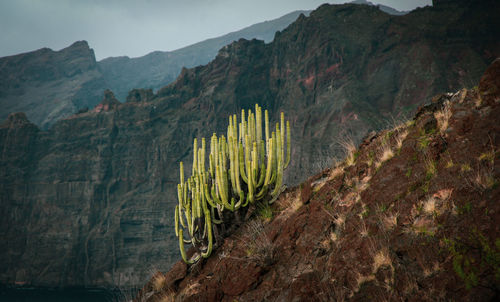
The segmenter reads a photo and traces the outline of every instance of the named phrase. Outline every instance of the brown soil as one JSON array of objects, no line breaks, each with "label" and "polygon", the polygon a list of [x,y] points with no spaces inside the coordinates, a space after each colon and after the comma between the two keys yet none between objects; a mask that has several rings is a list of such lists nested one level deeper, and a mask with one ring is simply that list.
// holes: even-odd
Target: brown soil
[{"label": "brown soil", "polygon": [[156,277],[143,288],[135,301],[439,301],[494,301],[500,297],[500,115],[500,60],[497,59],[486,72],[478,88],[435,97],[429,105],[420,108],[414,120],[397,125],[393,128],[368,137],[354,154],[355,161],[350,167],[346,161],[313,177],[302,185],[285,191],[273,206],[274,215],[270,221],[256,215],[226,240],[207,260],[189,268],[180,260],[165,276],[162,287],[155,283]]}]

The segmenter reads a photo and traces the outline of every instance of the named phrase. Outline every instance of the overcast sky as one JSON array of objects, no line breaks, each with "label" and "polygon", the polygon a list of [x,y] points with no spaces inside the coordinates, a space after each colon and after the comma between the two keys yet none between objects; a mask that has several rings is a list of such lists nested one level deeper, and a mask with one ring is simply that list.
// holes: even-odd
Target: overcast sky
[{"label": "overcast sky", "polygon": [[[111,56],[126,55],[130,57],[141,56],[156,50],[168,51],[177,49],[200,41],[222,35],[262,21],[274,19],[295,10],[312,10],[326,1],[317,0],[136,0],[0,0],[0,57],[34,50],[44,47],[48,47],[57,50],[68,46],[78,40],[86,40],[94,50],[98,60]],[[433,0],[378,0],[370,2],[383,4],[401,10],[410,10],[418,6],[430,5]],[[349,1],[338,0],[327,3],[341,3]]]}]

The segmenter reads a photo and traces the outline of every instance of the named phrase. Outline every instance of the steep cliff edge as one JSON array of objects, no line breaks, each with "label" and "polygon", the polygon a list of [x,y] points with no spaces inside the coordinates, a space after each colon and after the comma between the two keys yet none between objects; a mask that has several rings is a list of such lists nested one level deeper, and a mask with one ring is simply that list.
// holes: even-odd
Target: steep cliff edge
[{"label": "steep cliff edge", "polygon": [[496,301],[500,295],[500,128],[498,121],[500,111],[500,57],[487,70],[478,88],[440,95],[419,109],[414,119],[390,129],[368,136],[351,156],[284,193],[270,211],[258,213],[224,241],[208,259],[188,268],[181,259],[167,274],[157,272],[134,301],[419,301]]},{"label": "steep cliff edge", "polygon": [[85,41],[79,41],[59,51],[55,51],[45,48],[33,52],[0,58],[0,119],[5,119],[10,112],[25,112],[30,121],[45,129],[52,125],[58,120],[74,113],[79,109],[85,107],[92,107],[97,104],[105,87],[105,81],[96,63],[94,53]]},{"label": "steep cliff edge", "polygon": [[428,7],[400,17],[387,15],[374,7],[355,5],[324,5],[307,17],[303,16],[276,36],[272,43],[241,40],[222,49],[214,61],[205,66],[184,70],[175,82],[154,94],[149,90],[134,90],[129,95],[128,102],[103,110],[88,110],[59,121],[47,131],[40,130],[20,115],[11,116],[5,127],[0,127],[1,172],[0,187],[0,233],[9,243],[0,252],[0,283],[57,286],[141,286],[155,269],[165,271],[179,258],[174,230],[173,213],[179,161],[189,161],[193,138],[222,132],[227,126],[226,116],[258,104],[271,111],[271,119],[275,121],[279,111],[284,111],[292,123],[293,159],[287,175],[289,185],[297,184],[330,163],[333,156],[340,155],[339,138],[350,132],[354,141],[359,140],[368,130],[382,128],[387,120],[403,111],[409,113],[436,93],[474,86],[499,49],[497,17],[493,8],[499,1],[474,2],[469,5],[443,9]]}]

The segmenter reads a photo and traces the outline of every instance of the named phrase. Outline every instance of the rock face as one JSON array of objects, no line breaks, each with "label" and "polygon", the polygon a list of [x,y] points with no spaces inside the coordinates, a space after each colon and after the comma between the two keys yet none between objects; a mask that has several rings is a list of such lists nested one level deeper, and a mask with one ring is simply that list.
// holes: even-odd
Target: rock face
[{"label": "rock face", "polygon": [[92,107],[97,104],[105,86],[105,81],[96,63],[94,53],[85,41],[79,41],[66,48],[59,51],[54,51],[45,48],[33,52],[12,56],[0,58],[0,119],[5,119],[9,113],[23,111],[32,122],[45,129],[61,118],[72,114],[82,107]]},{"label": "rock face", "polygon": [[219,37],[200,42],[172,52],[156,51],[140,58],[114,57],[96,62],[94,53],[85,41],[80,41],[60,51],[53,51],[46,48],[23,54],[0,58],[0,120],[5,119],[12,112],[25,112],[31,121],[43,129],[47,129],[57,121],[85,108],[91,108],[98,104],[104,89],[110,89],[116,93],[118,99],[124,101],[130,90],[137,88],[152,88],[157,89],[174,81],[183,67],[191,67],[207,63],[214,58],[220,48],[240,38],[258,38],[270,43],[274,37],[275,32],[283,29],[295,20],[301,13],[309,14],[309,11],[295,11],[280,18],[256,24],[238,31]]},{"label": "rock face", "polygon": [[421,108],[413,120],[367,138],[356,151],[358,156],[354,162],[345,161],[312,177],[305,183],[284,193],[272,207],[273,218],[262,217],[257,214],[223,242],[211,256],[190,268],[180,259],[166,275],[158,271],[136,297],[135,301],[407,301],[497,301],[499,291],[500,237],[500,122],[500,96],[488,103],[482,100],[485,91],[480,87],[500,87],[500,64],[494,63],[482,79],[479,88],[440,95]]},{"label": "rock face", "polygon": [[[156,270],[166,271],[179,257],[174,230],[173,213],[178,175],[178,163],[181,159],[189,165],[193,138],[222,132],[227,126],[227,116],[253,106],[256,102],[268,109],[274,121],[282,109],[292,124],[293,159],[286,175],[289,186],[298,183],[330,163],[332,156],[342,155],[337,143],[349,133],[356,142],[369,130],[384,127],[389,118],[413,111],[435,93],[473,85],[500,51],[498,17],[493,12],[498,2],[475,2],[445,10],[429,7],[414,11],[404,16],[391,16],[374,7],[359,5],[323,5],[308,17],[300,16],[297,21],[278,34],[272,43],[241,40],[221,49],[214,61],[207,65],[183,70],[177,80],[153,95],[145,89],[131,92],[128,101],[108,110],[89,110],[60,121],[47,131],[41,131],[19,114],[10,117],[0,129],[1,170],[0,189],[0,233],[9,243],[0,252],[0,282],[58,286],[140,286]],[[251,272],[257,276],[263,273],[258,267],[251,267]],[[238,295],[243,285],[231,292]]]},{"label": "rock face", "polygon": [[233,32],[220,37],[209,39],[171,52],[156,51],[144,56],[136,58],[122,57],[113,57],[102,60],[98,63],[109,85],[109,88],[115,92],[119,100],[124,101],[129,91],[135,88],[150,88],[156,90],[174,81],[183,67],[190,68],[208,63],[215,58],[219,49],[228,44],[241,38],[248,39],[256,39],[263,40],[267,43],[273,40],[275,32],[282,30],[297,19],[300,14],[308,15],[311,11],[295,11],[279,18],[269,21],[258,23],[238,31]]}]

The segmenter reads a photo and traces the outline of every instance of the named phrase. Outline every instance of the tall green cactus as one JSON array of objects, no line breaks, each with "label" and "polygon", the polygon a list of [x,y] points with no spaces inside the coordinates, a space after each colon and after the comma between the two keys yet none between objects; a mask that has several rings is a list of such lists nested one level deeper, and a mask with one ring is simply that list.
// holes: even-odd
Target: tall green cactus
[{"label": "tall green cactus", "polygon": [[[208,170],[205,170],[206,154],[206,143],[204,138],[201,139],[201,148],[198,149],[198,140],[194,138],[192,175],[185,181],[183,162],[180,163],[180,182],[178,186],[178,199],[179,203],[175,210],[175,227],[176,235],[179,239],[180,252],[184,261],[189,264],[195,263],[202,257],[206,258],[210,256],[214,245],[214,232],[220,234],[226,223],[230,223],[232,216],[238,215],[239,211],[256,202],[272,202],[282,190],[283,182],[283,171],[290,163],[291,138],[289,121],[285,125],[284,112],[280,117],[280,123],[276,123],[276,131],[270,133],[268,111],[265,109],[264,126],[264,135],[262,129],[262,109],[256,103],[254,112],[248,109],[247,116],[242,109],[241,120],[238,124],[237,115],[229,116],[229,124],[227,130],[227,139],[223,134],[219,137],[214,133],[210,141],[210,152],[208,156]],[[192,244],[198,251],[190,260],[187,256],[184,247],[185,243]],[[189,239],[184,239],[184,230],[188,233]],[[285,146],[285,130],[286,132],[286,149]]]}]

